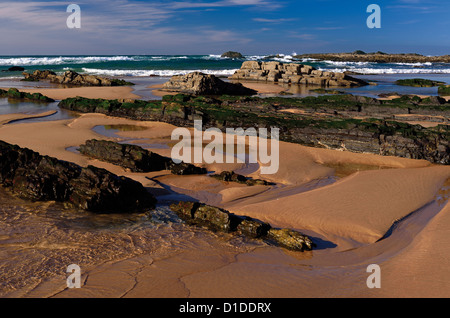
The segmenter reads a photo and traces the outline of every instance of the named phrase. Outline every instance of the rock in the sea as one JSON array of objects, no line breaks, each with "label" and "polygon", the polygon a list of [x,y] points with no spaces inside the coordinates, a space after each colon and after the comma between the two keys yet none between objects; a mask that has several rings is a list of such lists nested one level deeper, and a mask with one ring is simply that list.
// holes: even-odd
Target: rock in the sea
[{"label": "rock in the sea", "polygon": [[205,168],[198,167],[191,164],[183,163],[175,164],[171,158],[165,157],[136,145],[122,144],[110,141],[93,139],[91,140],[87,140],[84,144],[80,146],[79,151],[84,155],[124,167],[134,172],[148,172],[166,170],[170,170],[174,174],[180,175],[205,174],[208,172]]},{"label": "rock in the sea", "polygon": [[177,204],[172,204],[170,207],[176,214],[188,224],[193,225],[202,226],[212,230],[217,231],[237,233],[253,239],[263,239],[274,243],[287,249],[298,251],[308,251],[313,249],[314,244],[309,237],[299,232],[289,229],[274,229],[269,224],[247,216],[239,216],[220,208],[203,204],[196,202],[180,202]]},{"label": "rock in the sea", "polygon": [[8,72],[23,71],[25,70],[25,68],[18,66],[13,66],[11,67],[6,70],[2,70],[2,72]]},{"label": "rock in the sea", "polygon": [[112,79],[96,76],[94,75],[80,74],[74,71],[68,70],[62,75],[58,75],[54,72],[49,70],[40,71],[42,70],[36,70],[31,74],[23,72],[24,78],[23,80],[27,81],[31,81],[48,80],[53,83],[73,85],[84,86],[117,86],[134,85],[133,83],[127,82],[123,80],[117,79]]},{"label": "rock in the sea", "polygon": [[241,53],[232,51],[229,51],[224,53],[220,56],[224,58],[226,58],[241,59],[245,58],[244,57]]},{"label": "rock in the sea", "polygon": [[194,72],[184,75],[177,75],[172,77],[168,82],[163,85],[162,91],[175,92],[197,95],[256,95],[256,91],[245,87],[241,84],[236,84],[225,82],[213,75],[204,74],[200,72]]},{"label": "rock in the sea", "polygon": [[43,156],[36,152],[0,141],[0,182],[3,186],[8,187],[20,197],[37,201],[58,201],[77,208],[99,213],[124,213],[143,212],[154,208],[157,200],[138,182],[122,176],[120,177],[104,169],[91,166],[81,167],[73,163],[63,161],[47,156]]},{"label": "rock in the sea", "polygon": [[300,84],[327,87],[333,86],[340,87],[351,87],[368,85],[368,83],[359,79],[351,77],[343,73],[325,72],[318,70],[311,66],[293,63],[286,64],[279,62],[272,61],[268,62],[250,61],[244,61],[240,69],[235,72],[236,73],[229,78],[233,80],[252,80],[270,82],[274,82],[290,84]]}]

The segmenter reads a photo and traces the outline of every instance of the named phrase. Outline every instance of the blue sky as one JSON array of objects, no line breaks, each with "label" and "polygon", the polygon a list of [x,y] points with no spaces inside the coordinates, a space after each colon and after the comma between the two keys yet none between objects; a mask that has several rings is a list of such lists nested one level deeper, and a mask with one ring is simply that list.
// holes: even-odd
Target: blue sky
[{"label": "blue sky", "polygon": [[[381,51],[392,53],[416,53],[436,55],[450,54],[450,1],[446,0],[295,0],[182,0],[174,1],[162,0],[156,1],[120,0],[72,1],[0,1],[1,55],[12,55],[131,54],[220,54],[231,49],[246,54],[255,54],[343,52],[350,52],[360,49],[368,52]],[[66,25],[67,14],[66,9],[71,2],[81,7],[81,29],[69,29]],[[374,3],[381,7],[381,29],[369,29],[365,23],[369,15],[366,11],[368,5]]]}]

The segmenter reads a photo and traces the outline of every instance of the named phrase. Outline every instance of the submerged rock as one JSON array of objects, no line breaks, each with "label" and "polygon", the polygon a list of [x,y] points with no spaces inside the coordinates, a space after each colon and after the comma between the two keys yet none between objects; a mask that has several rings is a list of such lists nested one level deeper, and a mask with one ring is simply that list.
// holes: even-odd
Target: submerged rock
[{"label": "submerged rock", "polygon": [[220,231],[230,233],[234,232],[254,239],[263,239],[288,249],[298,251],[308,251],[313,249],[314,244],[309,237],[299,232],[289,229],[274,229],[269,224],[247,216],[239,216],[220,208],[207,205],[196,202],[180,202],[177,204],[172,204],[170,207],[176,214],[188,224],[193,225],[202,226],[215,231]]},{"label": "submerged rock", "polygon": [[103,169],[91,166],[81,167],[75,164],[47,156],[43,156],[36,152],[0,141],[0,182],[3,186],[8,187],[19,196],[23,198],[38,201],[53,201],[62,202],[73,207],[99,213],[124,213],[143,212],[155,208],[156,200],[140,183],[125,177],[120,177]]},{"label": "submerged rock", "polygon": [[209,75],[198,72],[195,72],[184,75],[173,76],[168,82],[163,85],[162,91],[177,92],[186,94],[201,95],[256,95],[256,91],[245,87],[241,84],[236,84],[225,82],[213,75]]}]

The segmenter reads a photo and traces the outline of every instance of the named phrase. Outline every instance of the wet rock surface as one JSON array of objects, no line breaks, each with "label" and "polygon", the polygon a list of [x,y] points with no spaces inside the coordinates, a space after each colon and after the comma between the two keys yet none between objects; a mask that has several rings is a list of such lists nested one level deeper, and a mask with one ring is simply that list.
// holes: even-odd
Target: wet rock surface
[{"label": "wet rock surface", "polygon": [[5,187],[11,188],[12,192],[23,198],[36,201],[53,201],[62,202],[73,207],[98,213],[124,213],[143,212],[154,208],[156,200],[141,184],[131,179],[113,174],[104,169],[97,168],[92,166],[82,167],[75,164],[47,156],[43,156],[36,152],[0,141],[0,183]]},{"label": "wet rock surface", "polygon": [[249,178],[231,171],[223,171],[222,173],[216,174],[210,176],[216,179],[227,182],[235,182],[248,185],[248,186],[261,185],[269,185],[273,184],[269,182],[261,179],[255,179]]},{"label": "wet rock surface", "polygon": [[205,227],[211,230],[231,233],[235,233],[243,235],[253,239],[262,239],[291,250],[300,251],[309,251],[313,249],[314,244],[309,237],[299,232],[288,229],[274,229],[269,224],[247,216],[239,216],[220,208],[207,205],[196,202],[180,202],[177,204],[172,204],[170,207],[178,216],[188,224]]},{"label": "wet rock surface", "polygon": [[178,175],[204,174],[208,173],[206,169],[191,164],[183,163],[175,163],[171,158],[165,157],[136,145],[122,144],[110,141],[93,139],[91,140],[87,140],[84,144],[80,146],[79,150],[81,154],[94,158],[121,166],[135,172],[148,172],[166,170],[171,170],[172,173]]}]

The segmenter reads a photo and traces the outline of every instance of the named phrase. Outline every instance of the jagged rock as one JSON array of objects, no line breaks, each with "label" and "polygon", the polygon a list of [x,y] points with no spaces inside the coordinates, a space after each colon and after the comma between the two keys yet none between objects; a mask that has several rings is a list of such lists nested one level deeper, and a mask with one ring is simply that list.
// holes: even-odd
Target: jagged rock
[{"label": "jagged rock", "polygon": [[220,56],[224,58],[226,58],[241,59],[245,58],[244,57],[241,53],[232,51],[229,51],[224,53]]},{"label": "jagged rock", "polygon": [[145,149],[137,145],[123,144],[110,141],[93,139],[91,140],[87,140],[79,149],[80,153],[90,157],[112,163],[123,167],[129,169],[134,172],[148,172],[164,170],[170,170],[174,174],[181,175],[202,174],[206,174],[207,170],[205,168],[197,167],[191,164],[183,163],[175,164],[171,158],[165,157]]},{"label": "jagged rock", "polygon": [[63,161],[47,156],[43,156],[36,152],[0,141],[0,182],[3,186],[8,187],[20,197],[37,201],[58,201],[74,207],[98,213],[123,213],[144,212],[155,207],[156,200],[140,183],[125,177],[120,177],[105,170],[91,166],[81,167],[73,163]]},{"label": "jagged rock", "polygon": [[230,232],[235,232],[254,239],[260,239],[267,240],[285,248],[298,251],[313,250],[314,244],[309,237],[299,232],[288,229],[274,229],[269,224],[256,219],[251,218],[247,216],[239,216],[220,208],[207,205],[196,202],[180,202],[177,204],[172,204],[170,207],[176,214],[188,224],[202,226],[215,231]]},{"label": "jagged rock", "polygon": [[341,73],[325,72],[318,70],[311,66],[292,63],[286,64],[279,62],[269,61],[271,62],[245,61],[242,65],[240,70],[237,71],[229,78],[233,80],[252,80],[284,83],[291,84],[297,84],[312,85],[324,87],[334,86],[345,87],[350,87],[368,85],[365,81],[351,77],[345,74]]},{"label": "jagged rock", "polygon": [[40,71],[42,70],[36,70],[31,74],[23,72],[25,82],[26,81],[31,81],[48,80],[51,82],[61,84],[66,84],[84,86],[117,86],[134,85],[133,83],[127,82],[123,80],[117,79],[110,79],[93,75],[81,74],[74,71],[68,70],[62,75],[58,75],[54,72],[49,70]]},{"label": "jagged rock", "polygon": [[177,75],[172,77],[168,82],[163,85],[162,91],[175,92],[197,95],[255,95],[257,92],[251,89],[245,87],[241,84],[236,84],[225,82],[213,75],[209,75],[198,72],[195,72],[184,75]]}]

